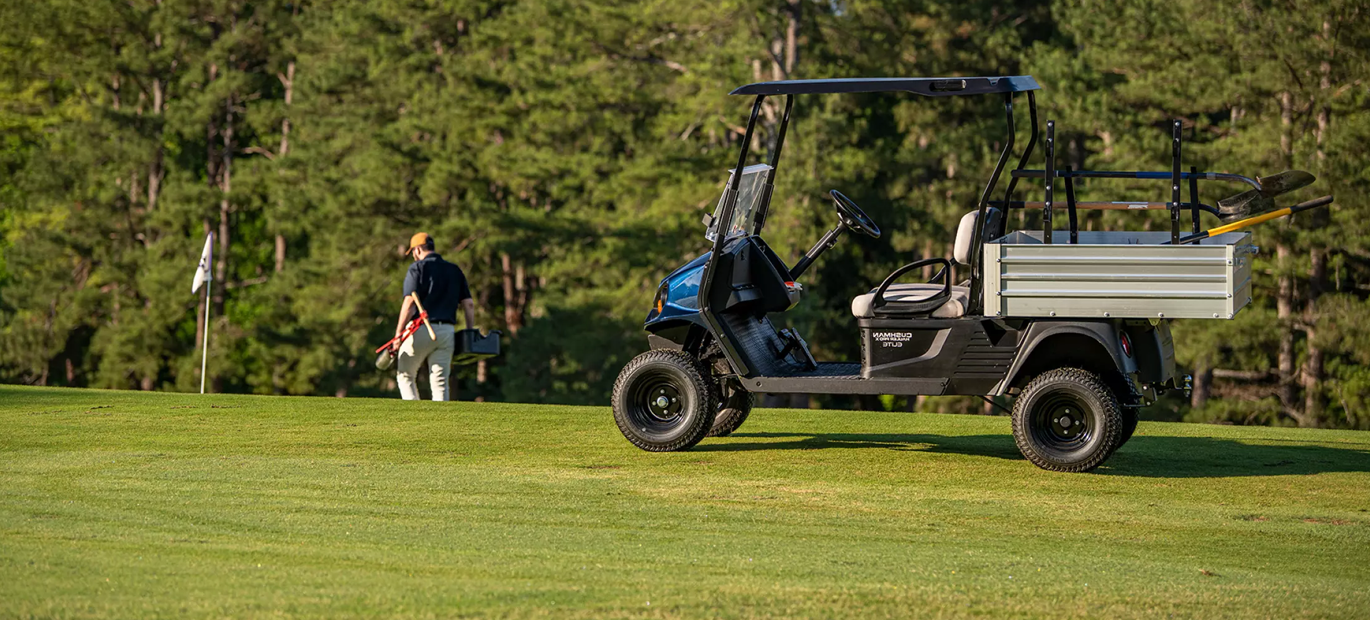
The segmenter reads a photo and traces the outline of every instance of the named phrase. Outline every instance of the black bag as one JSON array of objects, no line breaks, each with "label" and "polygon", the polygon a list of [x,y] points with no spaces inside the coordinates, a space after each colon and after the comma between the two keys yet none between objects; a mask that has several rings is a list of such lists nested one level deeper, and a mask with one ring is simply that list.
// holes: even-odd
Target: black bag
[{"label": "black bag", "polygon": [[453,364],[470,364],[480,360],[494,357],[500,354],[500,331],[495,330],[483,336],[478,329],[463,329],[455,333],[456,343]]}]

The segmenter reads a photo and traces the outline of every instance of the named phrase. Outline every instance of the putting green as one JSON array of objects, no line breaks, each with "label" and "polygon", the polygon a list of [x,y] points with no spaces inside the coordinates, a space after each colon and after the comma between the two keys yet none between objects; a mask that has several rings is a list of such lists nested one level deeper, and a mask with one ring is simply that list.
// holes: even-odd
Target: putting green
[{"label": "putting green", "polygon": [[1143,423],[1134,439],[1096,473],[1070,475],[1040,471],[1019,457],[1004,417],[760,409],[734,437],[708,440],[689,452],[651,455],[633,448],[618,434],[607,408],[373,400],[164,394],[0,387],[0,617],[127,618],[246,617],[835,617],[1367,617],[1370,602],[1370,433]]}]

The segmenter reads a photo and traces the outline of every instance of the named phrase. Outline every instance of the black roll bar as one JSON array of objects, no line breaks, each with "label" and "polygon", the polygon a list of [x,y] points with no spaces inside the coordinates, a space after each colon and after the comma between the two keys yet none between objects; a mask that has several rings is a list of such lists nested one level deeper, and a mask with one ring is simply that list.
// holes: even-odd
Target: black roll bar
[{"label": "black roll bar", "polygon": [[785,108],[773,151],[771,155],[771,170],[768,172],[761,199],[761,205],[755,219],[755,234],[759,235],[763,228],[769,211],[769,207],[774,188],[774,180],[778,167],[778,162],[783,148],[794,100],[794,95],[787,95]]},{"label": "black roll bar", "polygon": [[[1023,170],[1035,148],[1038,138],[1039,126],[1034,91],[1028,91],[1028,97],[1030,120],[1030,137],[1015,169],[1015,173],[1011,175],[1006,187],[1004,203],[1012,202],[1012,196],[1020,176],[1016,172]],[[989,233],[996,236],[1002,236],[1005,232],[1007,218],[1006,213],[999,228],[1000,229]]]},{"label": "black roll bar", "polygon": [[712,311],[709,301],[709,295],[715,275],[719,256],[728,237],[727,227],[730,226],[738,195],[740,180],[746,162],[753,133],[766,96],[763,94],[756,97],[743,138],[736,168],[730,179],[725,195],[710,256],[702,275],[697,300],[701,315],[709,325],[723,349],[725,356],[739,375],[747,375],[749,369],[729,339],[722,337],[722,328]]},{"label": "black roll bar", "polygon": [[[1016,136],[1013,107],[1013,93],[1004,93],[1004,100],[1008,129],[1007,141],[994,170],[980,198],[972,243],[970,289],[971,293],[970,306],[967,315],[982,314],[983,298],[980,285],[983,268],[983,237],[985,216],[990,196],[1007,162],[1013,148]],[[1030,107],[1036,106],[1030,97]]]}]

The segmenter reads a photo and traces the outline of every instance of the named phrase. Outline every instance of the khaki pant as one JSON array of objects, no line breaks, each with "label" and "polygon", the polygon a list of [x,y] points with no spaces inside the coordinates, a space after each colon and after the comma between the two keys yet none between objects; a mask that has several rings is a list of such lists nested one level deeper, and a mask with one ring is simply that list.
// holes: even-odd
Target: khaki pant
[{"label": "khaki pant", "polygon": [[397,381],[403,400],[416,400],[420,398],[416,381],[418,372],[427,362],[433,401],[450,401],[449,373],[455,346],[455,326],[450,324],[433,324],[432,327],[437,339],[433,340],[426,329],[422,327],[402,344],[397,354]]}]

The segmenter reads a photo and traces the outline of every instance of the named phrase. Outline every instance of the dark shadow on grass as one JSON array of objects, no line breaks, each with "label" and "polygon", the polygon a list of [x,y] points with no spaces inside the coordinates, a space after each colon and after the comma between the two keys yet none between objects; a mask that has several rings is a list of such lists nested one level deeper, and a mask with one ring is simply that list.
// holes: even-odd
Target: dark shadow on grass
[{"label": "dark shadow on grass", "polygon": [[[1370,436],[1365,444],[1336,447],[1328,445],[1276,441],[1273,445],[1203,437],[1176,437],[1139,435],[1134,437],[1093,473],[1101,475],[1166,478],[1236,477],[1313,474],[1331,472],[1370,472]],[[729,441],[725,443],[706,442],[694,447],[694,451],[714,451],[875,449],[956,454],[1018,460],[1023,459],[1010,435],[969,435],[828,433],[824,434],[742,432],[731,435],[729,439],[781,439],[785,441]]]}]

